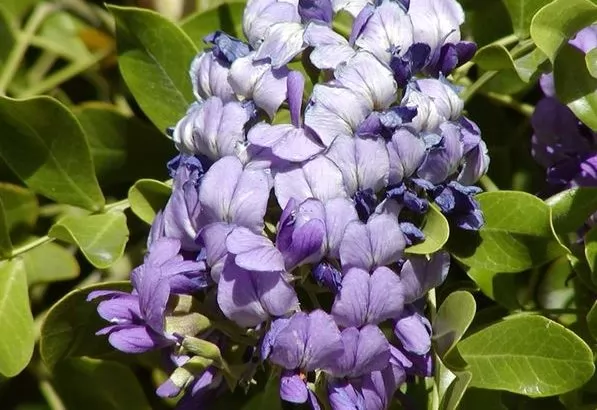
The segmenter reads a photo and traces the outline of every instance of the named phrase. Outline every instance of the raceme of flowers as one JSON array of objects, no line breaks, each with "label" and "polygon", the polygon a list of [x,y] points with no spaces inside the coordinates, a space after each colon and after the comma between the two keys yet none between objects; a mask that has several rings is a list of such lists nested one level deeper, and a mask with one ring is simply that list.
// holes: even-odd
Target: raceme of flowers
[{"label": "raceme of flowers", "polygon": [[[429,256],[407,256],[406,247],[426,240],[419,226],[432,205],[440,210],[454,227],[477,231],[483,224],[473,185],[486,171],[489,161],[478,127],[462,115],[463,102],[445,76],[473,55],[476,46],[459,38],[464,12],[455,0],[313,1],[249,0],[244,13],[243,28],[247,43],[218,31],[204,39],[211,46],[191,63],[190,76],[196,99],[184,117],[169,131],[180,153],[168,165],[173,181],[173,194],[152,225],[145,262],[131,273],[133,292],[94,291],[88,299],[99,300],[98,313],[110,324],[100,331],[118,351],[137,354],[160,348],[172,375],[157,391],[160,396],[173,397],[184,391],[177,408],[205,408],[212,399],[235,385],[247,388],[262,362],[268,362],[280,377],[280,397],[287,402],[308,403],[317,410],[325,400],[333,409],[385,409],[409,375],[432,375],[431,326],[424,314],[426,292],[442,283],[449,269],[449,255],[441,251]],[[332,18],[342,9],[355,16],[348,40],[332,30]],[[309,79],[315,79],[310,95],[305,95]]]}]

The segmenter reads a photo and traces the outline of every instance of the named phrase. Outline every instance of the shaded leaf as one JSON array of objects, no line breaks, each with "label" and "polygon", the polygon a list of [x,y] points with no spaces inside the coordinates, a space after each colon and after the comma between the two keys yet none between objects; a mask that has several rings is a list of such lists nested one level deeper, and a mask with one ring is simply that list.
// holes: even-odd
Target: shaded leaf
[{"label": "shaded leaf", "polygon": [[198,12],[187,17],[180,24],[181,27],[193,42],[198,49],[205,49],[207,46],[203,39],[207,35],[217,30],[221,30],[235,37],[244,39],[242,28],[242,19],[245,5],[242,3],[236,3],[224,3],[212,9]]},{"label": "shaded leaf", "polygon": [[465,394],[460,403],[460,410],[475,410],[481,408],[485,410],[509,410],[502,402],[501,399],[502,393],[498,391],[482,389],[470,388]]},{"label": "shaded leaf", "polygon": [[141,219],[148,224],[152,223],[158,211],[164,208],[172,192],[172,188],[168,185],[159,181],[148,179],[143,179],[136,182],[130,189],[128,195],[129,202],[131,206],[131,210]]},{"label": "shaded leaf", "polygon": [[527,38],[530,34],[529,30],[531,25],[531,21],[536,12],[542,7],[549,3],[552,0],[504,0],[504,4],[508,10],[511,19],[515,34],[522,39]]},{"label": "shaded leaf", "polygon": [[68,216],[63,218],[52,226],[48,234],[49,236],[78,246],[87,259],[95,266],[99,268],[106,268],[110,266],[118,259],[122,256],[129,234],[126,222],[126,216],[121,212],[109,212],[104,214],[79,216]]},{"label": "shaded leaf", "polygon": [[13,377],[20,373],[28,364],[32,356],[35,342],[33,317],[30,309],[26,275],[23,262],[19,259],[15,259],[0,263],[0,326],[2,330],[0,338],[0,376]]},{"label": "shaded leaf", "polygon": [[15,240],[15,232],[23,228],[28,229],[32,228],[35,224],[37,220],[39,212],[39,205],[36,197],[34,193],[27,189],[16,185],[0,182],[0,199],[4,208],[8,231]]},{"label": "shaded leaf", "polygon": [[597,279],[597,227],[592,227],[589,231],[584,237],[585,245],[585,255],[589,266],[592,273],[593,282],[596,283],[595,279]]},{"label": "shaded leaf", "polygon": [[8,15],[12,16],[18,20],[23,16],[36,4],[41,2],[43,0],[2,0],[2,8],[6,9]]},{"label": "shaded leaf", "polygon": [[468,365],[473,376],[470,386],[494,390],[504,390],[533,397],[542,397],[556,395],[573,390],[583,385],[592,375],[595,369],[591,350],[577,335],[555,322],[541,316],[519,315],[488,327],[466,338],[458,344],[458,350]]},{"label": "shaded leaf", "polygon": [[591,308],[588,313],[586,318],[587,322],[588,328],[593,338],[597,339],[597,301],[596,301]]},{"label": "shaded leaf", "polygon": [[454,378],[451,382],[441,398],[439,409],[442,410],[455,410],[460,408],[459,406],[462,399],[466,392],[472,378],[472,374],[468,371],[458,371],[454,373]]},{"label": "shaded leaf", "polygon": [[488,297],[505,307],[512,310],[520,308],[520,303],[518,299],[517,294],[521,286],[520,279],[517,274],[510,273],[496,272],[490,270],[479,268],[470,268],[466,270],[467,275],[478,285],[480,290]]},{"label": "shaded leaf", "polygon": [[474,298],[469,292],[463,291],[455,291],[448,296],[441,305],[433,322],[433,333],[432,338],[435,347],[435,351],[442,360],[447,364],[449,354],[464,334],[474,318],[476,310],[476,303]]},{"label": "shaded leaf", "polygon": [[597,20],[597,6],[589,0],[555,0],[540,9],[535,15],[532,20],[530,28],[530,34],[537,47],[543,51],[553,63],[561,47],[577,32],[581,29],[591,24]]},{"label": "shaded leaf", "polygon": [[0,257],[9,257],[13,248],[8,228],[8,224],[6,215],[6,211],[4,207],[2,199],[0,197]]},{"label": "shaded leaf", "polygon": [[583,225],[589,216],[597,210],[597,188],[587,187],[576,187],[561,192],[549,198],[545,201],[551,210],[552,229],[556,235],[563,235],[577,230]]},{"label": "shaded leaf", "polygon": [[562,309],[569,308],[573,302],[575,294],[574,287],[574,281],[569,280],[573,274],[571,265],[568,259],[564,257],[560,257],[551,263],[542,276],[540,282],[535,291],[535,296],[539,305],[545,309]]},{"label": "shaded leaf", "polygon": [[558,98],[570,108],[579,119],[593,130],[597,130],[597,78],[593,77],[589,72],[586,65],[584,53],[571,45],[566,44],[561,49],[554,63],[554,79],[555,87]]},{"label": "shaded leaf", "polygon": [[0,6],[0,38],[2,38],[2,42],[0,42],[0,67],[3,67],[9,54],[15,43],[16,23],[11,17],[10,4],[1,3]]},{"label": "shaded leaf", "polygon": [[56,100],[49,97],[42,96],[21,100],[17,100],[6,97],[0,97],[0,123],[5,137],[0,139],[0,155],[11,169],[33,190],[55,201],[98,211],[103,205],[105,201],[94,174],[93,165],[87,142],[78,121],[66,107]]},{"label": "shaded leaf", "polygon": [[118,112],[113,106],[106,104],[93,104],[76,108],[75,113],[81,124],[88,139],[97,177],[103,183],[132,182],[142,177],[167,178],[166,163],[176,154],[173,144],[153,126],[147,124],[135,117],[127,117]]},{"label": "shaded leaf", "polygon": [[148,410],[152,408],[148,402],[143,390],[133,371],[128,367],[115,362],[86,358],[70,358],[58,364],[54,369],[53,373],[55,385],[67,408],[72,409],[101,410]]},{"label": "shaded leaf", "polygon": [[48,312],[41,327],[40,352],[42,360],[51,369],[58,363],[70,357],[89,356],[98,358],[103,357],[114,352],[114,348],[109,345],[105,336],[96,336],[95,332],[109,324],[96,313],[97,302],[87,302],[86,298],[91,291],[98,290],[115,290],[130,291],[130,282],[106,282],[73,290],[53,305]]},{"label": "shaded leaf", "polygon": [[405,249],[405,252],[409,254],[431,254],[438,251],[445,245],[448,240],[450,233],[449,223],[444,216],[435,205],[431,205],[421,228],[425,236],[425,240],[421,243],[409,247]]},{"label": "shaded leaf", "polygon": [[585,55],[585,61],[587,68],[587,69],[591,76],[592,76],[597,79],[597,48],[595,48],[591,50]]},{"label": "shaded leaf", "polygon": [[192,60],[196,53],[195,45],[180,28],[155,12],[143,9],[125,7],[107,6],[116,19],[117,43],[120,70],[127,84],[141,108],[160,131],[176,124],[185,113],[190,103],[194,100],[188,72]]},{"label": "shaded leaf", "polygon": [[26,271],[28,284],[45,283],[73,279],[79,275],[80,269],[76,259],[73,254],[63,247],[53,242],[49,242],[44,244],[26,252],[22,256]]},{"label": "shaded leaf", "polygon": [[448,246],[453,255],[464,264],[472,268],[478,268],[494,272],[519,272],[545,263],[562,254],[564,250],[553,235],[550,223],[550,210],[546,204],[534,196],[523,192],[511,191],[484,192],[477,197],[485,218],[485,224],[479,232],[474,232],[459,230],[454,232],[449,241]]}]

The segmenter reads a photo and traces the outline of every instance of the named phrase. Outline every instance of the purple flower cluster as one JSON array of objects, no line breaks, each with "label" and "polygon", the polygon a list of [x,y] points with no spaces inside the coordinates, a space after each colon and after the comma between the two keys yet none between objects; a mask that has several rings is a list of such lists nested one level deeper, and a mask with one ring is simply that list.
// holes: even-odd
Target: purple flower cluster
[{"label": "purple flower cluster", "polygon": [[[537,105],[532,117],[532,125],[534,132],[532,140],[532,152],[534,159],[547,169],[547,181],[555,192],[577,186],[597,186],[597,134],[579,120],[571,110],[557,99],[552,72],[541,76],[540,84],[545,97],[541,99]],[[569,43],[584,53],[588,52],[597,46],[597,24],[581,30]]]},{"label": "purple flower cluster", "polygon": [[[473,55],[475,45],[459,40],[464,14],[456,0],[313,1],[251,0],[247,5],[242,22],[247,43],[218,31],[204,39],[211,47],[194,58],[189,72],[197,100],[170,132],[180,154],[168,164],[173,180],[172,197],[152,225],[145,262],[132,273],[133,292],[92,292],[90,299],[102,298],[97,310],[111,325],[101,330],[116,349],[133,354],[162,348],[175,368],[170,379],[157,390],[160,395],[173,396],[186,389],[178,408],[204,408],[211,398],[227,388],[221,380],[249,381],[256,370],[253,359],[265,360],[280,372],[280,397],[287,402],[309,403],[316,410],[324,400],[334,409],[384,409],[408,375],[428,376],[432,373],[431,325],[423,313],[426,292],[442,283],[449,269],[449,255],[441,251],[429,256],[409,256],[404,249],[425,239],[419,225],[431,206],[437,206],[455,228],[477,230],[484,222],[474,195],[480,190],[472,185],[486,172],[489,161],[478,127],[462,115],[463,102],[445,76]],[[332,30],[333,15],[343,9],[355,16],[348,40]],[[203,356],[199,347],[208,342],[218,348],[230,365]],[[298,57],[302,56],[303,72],[289,68]],[[306,79],[320,79],[305,97]]]}]

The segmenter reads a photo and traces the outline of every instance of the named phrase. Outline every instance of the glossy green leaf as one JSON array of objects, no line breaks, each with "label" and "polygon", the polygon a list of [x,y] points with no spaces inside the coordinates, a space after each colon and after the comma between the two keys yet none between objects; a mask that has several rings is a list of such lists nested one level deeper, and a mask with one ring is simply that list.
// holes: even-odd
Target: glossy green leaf
[{"label": "glossy green leaf", "polygon": [[549,198],[545,201],[551,209],[552,226],[555,233],[561,235],[575,231],[581,227],[589,216],[597,210],[597,188],[587,187],[576,187],[561,192]]},{"label": "glossy green leaf", "polygon": [[451,351],[461,338],[471,323],[475,315],[476,309],[476,303],[474,298],[469,292],[463,291],[457,291],[448,295],[437,311],[437,314],[432,324],[433,328],[432,338],[435,347],[435,351],[442,360],[446,362]]},{"label": "glossy green leaf", "polygon": [[114,352],[114,348],[108,344],[106,336],[98,336],[94,334],[99,330],[109,324],[98,316],[97,309],[97,302],[87,302],[87,297],[90,292],[96,290],[121,290],[126,291],[130,290],[130,284],[126,282],[106,282],[74,290],[69,293],[53,305],[47,314],[41,328],[40,349],[41,358],[50,369],[60,362],[70,357],[89,356],[99,358],[106,356]]},{"label": "glossy green leaf", "polygon": [[517,274],[510,273],[496,272],[490,270],[479,268],[470,268],[466,270],[467,275],[478,285],[483,294],[505,307],[509,309],[520,309],[520,304],[517,297],[518,291],[520,287],[520,282]]},{"label": "glossy green leaf", "polygon": [[591,350],[578,336],[558,323],[541,316],[520,315],[490,326],[461,341],[458,345],[458,350],[469,366],[468,370],[474,374],[470,386],[495,390],[504,390],[533,397],[542,397],[560,394],[573,390],[583,385],[592,375],[595,369]]},{"label": "glossy green leaf", "polygon": [[109,212],[104,214],[79,216],[68,216],[63,218],[52,226],[48,234],[51,237],[70,243],[77,245],[88,260],[95,266],[99,268],[106,268],[110,266],[118,259],[122,256],[128,238],[129,232],[127,227],[125,215],[121,212]]},{"label": "glossy green leaf", "polygon": [[0,337],[0,376],[13,377],[20,373],[28,364],[32,356],[35,342],[33,317],[30,309],[26,275],[23,262],[19,259],[15,259],[0,263],[0,329],[2,329]]},{"label": "glossy green leaf", "polygon": [[31,229],[36,223],[39,213],[39,205],[36,197],[34,193],[28,189],[12,184],[0,182],[0,199],[4,208],[8,231],[14,235],[10,236],[14,239],[17,230],[22,229]]},{"label": "glossy green leaf", "polygon": [[528,82],[538,73],[540,66],[548,59],[541,50],[535,48],[530,52],[520,57],[515,60],[510,53],[504,46],[497,44],[491,44],[480,49],[475,56],[474,60],[479,66],[485,70],[506,71],[510,71],[516,74],[521,81]]},{"label": "glossy green leaf", "polygon": [[477,196],[486,222],[479,232],[474,232],[458,230],[451,235],[448,246],[453,255],[464,264],[472,268],[478,268],[494,272],[519,272],[545,263],[561,255],[565,251],[556,240],[552,232],[550,222],[550,211],[547,205],[535,196],[523,192],[511,191],[485,192]]},{"label": "glossy green leaf", "polygon": [[165,163],[176,155],[173,143],[154,127],[134,117],[128,117],[120,113],[112,106],[105,104],[93,104],[76,108],[75,113],[81,124],[88,139],[97,177],[103,183],[132,182],[144,177],[148,178],[152,177],[162,179],[167,177]]},{"label": "glossy green leaf", "polygon": [[79,275],[80,269],[76,259],[70,251],[56,243],[50,242],[44,244],[26,252],[22,256],[27,277],[28,284],[44,283],[74,279]]},{"label": "glossy green leaf", "polygon": [[224,3],[212,9],[196,13],[191,15],[181,22],[180,26],[193,42],[198,49],[203,49],[208,46],[202,39],[207,35],[217,30],[221,30],[240,39],[243,35],[242,26],[242,18],[245,5],[242,3]]},{"label": "glossy green leaf", "polygon": [[585,61],[587,68],[588,71],[592,77],[597,78],[597,48],[595,48],[591,50],[585,55]]},{"label": "glossy green leaf", "polygon": [[176,124],[185,113],[190,103],[194,101],[190,79],[188,73],[191,62],[197,51],[193,43],[180,28],[155,12],[142,9],[112,6],[108,7],[116,19],[117,43],[120,71],[139,105],[152,122],[161,130]]},{"label": "glossy green leaf", "polygon": [[445,245],[448,240],[450,233],[449,225],[446,219],[436,206],[431,205],[421,228],[425,236],[425,240],[421,243],[412,246],[405,249],[405,252],[411,254],[431,254],[438,251]]},{"label": "glossy green leaf", "polygon": [[587,322],[588,328],[593,338],[597,339],[597,301],[596,301],[591,308],[588,313],[586,318]]},{"label": "glossy green leaf", "polygon": [[535,298],[540,307],[546,309],[562,309],[569,308],[573,302],[575,294],[574,285],[574,281],[570,280],[573,275],[572,266],[566,257],[561,257],[552,262],[542,276],[540,281],[535,291]]},{"label": "glossy green leaf", "polygon": [[549,3],[552,0],[504,0],[504,3],[510,15],[515,34],[522,39],[527,38],[530,34],[529,30],[531,25],[531,21],[536,12],[542,7]]},{"label": "glossy green leaf", "polygon": [[99,210],[104,204],[104,198],[97,182],[87,141],[77,120],[67,108],[56,100],[49,97],[38,97],[22,100],[0,97],[0,124],[4,137],[0,139],[0,155],[11,169],[17,175],[33,190],[58,202],[81,207],[92,210]]},{"label": "glossy green leaf", "polygon": [[590,268],[593,273],[593,278],[597,278],[597,227],[592,227],[586,234],[584,238],[585,244],[585,256],[587,260],[588,264]]},{"label": "glossy green leaf", "polygon": [[565,45],[560,51],[554,63],[554,82],[557,95],[561,102],[565,103],[576,115],[581,121],[594,130],[597,130],[597,78],[593,77],[589,72],[586,65],[584,53],[571,45]]},{"label": "glossy green leaf", "polygon": [[535,15],[532,20],[530,28],[530,33],[531,37],[535,43],[548,57],[553,63],[560,49],[568,40],[572,36],[581,29],[597,21],[597,6],[591,0],[555,0],[540,9]]},{"label": "glossy green leaf", "polygon": [[85,358],[70,358],[57,365],[53,371],[54,384],[61,398],[68,409],[105,410],[148,410],[152,408],[148,402],[143,390],[134,372],[128,367],[116,362]]},{"label": "glossy green leaf", "polygon": [[172,192],[172,188],[163,182],[149,179],[143,179],[136,182],[130,189],[128,195],[129,202],[131,206],[131,210],[141,219],[148,224],[152,223],[158,211],[164,208]]}]

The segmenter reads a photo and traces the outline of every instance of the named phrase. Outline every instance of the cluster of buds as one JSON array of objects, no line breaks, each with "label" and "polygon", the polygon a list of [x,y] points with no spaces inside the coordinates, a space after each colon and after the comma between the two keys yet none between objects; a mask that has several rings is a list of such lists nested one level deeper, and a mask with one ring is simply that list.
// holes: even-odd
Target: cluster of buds
[{"label": "cluster of buds", "polygon": [[[489,160],[477,126],[462,115],[463,102],[445,76],[473,55],[476,45],[459,40],[465,13],[455,0],[385,0],[372,3],[365,0],[251,0],[244,11],[243,28],[247,43],[219,31],[205,38],[211,48],[199,54],[191,64],[190,76],[197,101],[169,133],[181,153],[168,164],[173,180],[172,197],[152,225],[144,264],[132,271],[133,292],[95,291],[88,298],[101,300],[97,311],[111,325],[101,330],[116,349],[133,354],[161,348],[174,373],[158,390],[159,396],[175,396],[185,391],[177,408],[201,408],[234,385],[249,386],[260,364],[267,363],[280,378],[280,398],[291,403],[308,403],[316,410],[325,402],[333,409],[385,409],[409,375],[429,376],[432,372],[431,326],[424,314],[426,292],[442,283],[449,269],[449,255],[442,251],[426,256],[409,256],[408,247],[426,239],[419,225],[432,206],[443,213],[455,229],[479,230],[484,220],[474,196],[479,190],[472,185],[485,173]],[[341,10],[355,16],[348,40],[332,29],[333,16]]]}]

